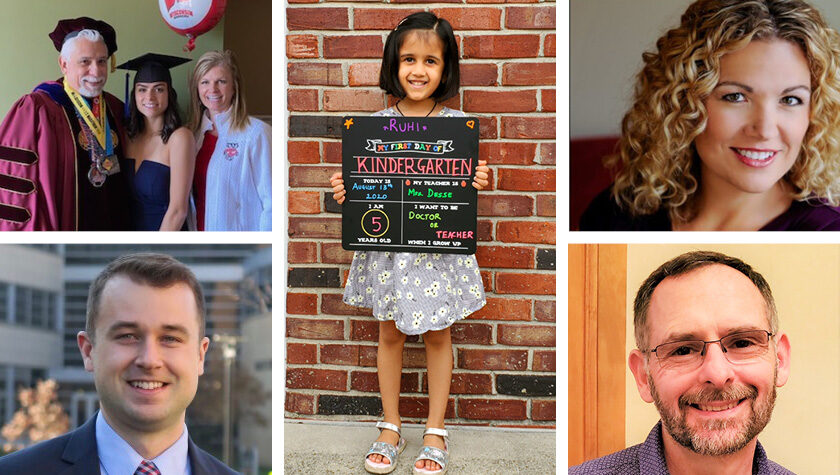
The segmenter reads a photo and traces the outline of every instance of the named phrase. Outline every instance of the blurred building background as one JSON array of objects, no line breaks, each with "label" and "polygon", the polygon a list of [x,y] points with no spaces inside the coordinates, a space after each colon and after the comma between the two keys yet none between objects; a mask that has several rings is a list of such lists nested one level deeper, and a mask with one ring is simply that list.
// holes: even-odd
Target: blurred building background
[{"label": "blurred building background", "polygon": [[21,387],[32,387],[38,379],[55,379],[59,385],[59,399],[70,418],[71,430],[84,423],[99,407],[91,373],[85,372],[75,335],[84,328],[88,285],[108,262],[121,255],[133,252],[159,252],[169,254],[189,266],[203,286],[207,307],[206,331],[211,343],[196,397],[187,412],[187,423],[190,435],[199,446],[223,460],[224,421],[223,398],[225,385],[222,341],[214,342],[214,336],[232,337],[233,361],[230,379],[231,393],[231,463],[246,473],[257,473],[257,467],[271,467],[271,247],[266,245],[217,244],[163,245],[143,245],[59,244],[55,245],[0,245],[0,401],[0,426],[6,423],[19,407],[17,392]]}]

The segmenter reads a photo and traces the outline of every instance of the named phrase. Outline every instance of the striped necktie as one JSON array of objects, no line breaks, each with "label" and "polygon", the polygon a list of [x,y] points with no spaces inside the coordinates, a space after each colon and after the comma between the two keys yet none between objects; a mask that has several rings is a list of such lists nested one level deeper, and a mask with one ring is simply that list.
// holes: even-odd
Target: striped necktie
[{"label": "striped necktie", "polygon": [[134,473],[134,475],[161,475],[161,473],[153,462],[145,460],[143,460],[138,467]]}]

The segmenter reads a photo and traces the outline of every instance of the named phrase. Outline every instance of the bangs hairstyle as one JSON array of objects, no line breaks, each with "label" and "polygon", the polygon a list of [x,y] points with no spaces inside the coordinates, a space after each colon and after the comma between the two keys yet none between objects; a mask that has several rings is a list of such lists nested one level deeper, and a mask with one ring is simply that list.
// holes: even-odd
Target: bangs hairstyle
[{"label": "bangs hairstyle", "polygon": [[210,51],[203,54],[198,60],[189,81],[191,100],[190,128],[195,134],[199,131],[206,108],[201,101],[198,89],[200,81],[210,70],[217,66],[223,66],[231,75],[233,83],[233,96],[230,108],[231,124],[231,129],[235,131],[244,130],[250,123],[246,108],[245,94],[240,69],[234,53],[228,49],[223,52],[219,51]]},{"label": "bangs hairstyle", "polygon": [[458,49],[452,28],[449,22],[428,12],[418,12],[405,17],[388,36],[385,43],[380,73],[379,86],[388,94],[400,99],[404,98],[406,94],[399,82],[398,74],[400,62],[399,51],[407,35],[413,32],[421,34],[434,32],[440,40],[443,46],[443,70],[440,84],[431,97],[439,102],[446,100],[457,95],[460,87],[460,79]]},{"label": "bangs hairstyle", "polygon": [[[172,133],[182,125],[182,121],[179,109],[177,103],[177,94],[175,90],[171,85],[167,83],[168,105],[163,115],[164,122],[160,135],[165,145]],[[145,117],[140,113],[136,104],[136,89],[137,85],[135,82],[134,89],[130,95],[129,102],[130,113],[128,121],[126,125],[126,130],[128,137],[132,139],[144,132],[146,125]]]},{"label": "bangs hairstyle", "polygon": [[775,302],[769,285],[763,276],[742,260],[721,253],[709,251],[696,251],[680,255],[663,264],[651,273],[639,288],[634,301],[634,332],[637,348],[645,351],[649,350],[647,319],[650,304],[654,290],[665,278],[680,276],[701,268],[716,264],[728,266],[738,271],[747,277],[754,284],[761,294],[765,302],[767,322],[770,328],[770,332],[775,335],[778,331],[778,317]]},{"label": "bangs hairstyle", "polygon": [[179,283],[186,284],[193,292],[196,304],[199,332],[199,343],[205,335],[205,308],[203,291],[194,273],[181,262],[168,255],[153,253],[137,253],[122,256],[109,263],[101,272],[91,284],[87,302],[85,331],[90,339],[94,340],[95,323],[100,311],[102,293],[109,280],[116,276],[121,275],[128,277],[133,283],[159,288],[168,288]]},{"label": "bangs hairstyle", "polygon": [[793,187],[795,199],[819,198],[835,206],[840,205],[840,35],[827,25],[818,11],[802,0],[699,0],[688,7],[682,17],[680,26],[669,31],[657,41],[656,51],[643,53],[644,65],[636,80],[633,105],[623,118],[617,154],[606,159],[605,164],[617,171],[612,193],[616,202],[635,216],[656,213],[664,205],[673,222],[688,221],[696,215],[695,198],[700,185],[699,160],[692,141],[707,127],[707,112],[703,103],[719,82],[721,56],[746,47],[751,41],[778,39],[789,41],[799,46],[807,58],[811,75],[810,124],[803,140],[800,155],[783,179]]}]

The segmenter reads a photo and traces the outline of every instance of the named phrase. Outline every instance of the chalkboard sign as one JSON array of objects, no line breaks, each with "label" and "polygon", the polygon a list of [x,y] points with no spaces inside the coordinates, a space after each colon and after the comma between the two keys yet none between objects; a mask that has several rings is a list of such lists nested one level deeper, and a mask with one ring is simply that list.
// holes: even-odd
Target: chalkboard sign
[{"label": "chalkboard sign", "polygon": [[477,190],[471,185],[478,161],[479,124],[477,119],[464,117],[439,118],[344,116],[342,128],[342,165],[346,196],[343,206],[342,246],[348,250],[367,250],[474,254],[476,245],[476,214]]}]

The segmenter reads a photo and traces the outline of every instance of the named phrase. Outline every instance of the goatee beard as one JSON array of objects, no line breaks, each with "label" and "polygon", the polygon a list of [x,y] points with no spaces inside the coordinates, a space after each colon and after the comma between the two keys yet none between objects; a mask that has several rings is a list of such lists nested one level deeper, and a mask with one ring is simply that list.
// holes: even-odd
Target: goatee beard
[{"label": "goatee beard", "polygon": [[[660,399],[652,378],[648,374],[648,380],[655,406],[660,414],[664,428],[676,442],[696,453],[709,456],[720,456],[734,453],[742,449],[762,431],[769,421],[775,403],[776,389],[774,384],[771,390],[762,400],[758,400],[758,390],[751,386],[728,386],[723,389],[707,388],[680,396],[677,410],[673,410]],[[698,428],[689,426],[686,419],[690,405],[700,402],[717,401],[721,400],[738,400],[750,405],[750,414],[747,420],[735,419],[724,419],[708,421]],[[705,434],[699,431],[712,433]]]}]

